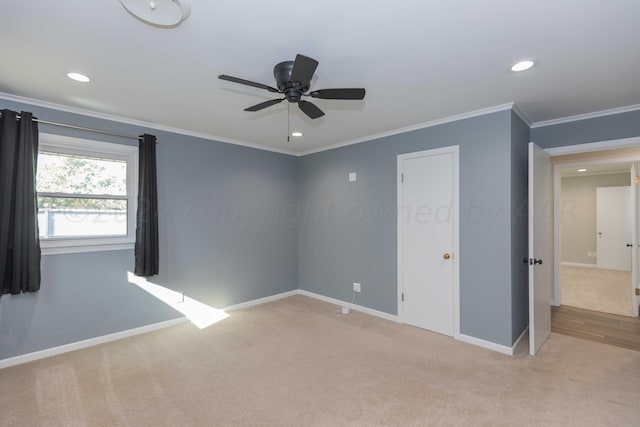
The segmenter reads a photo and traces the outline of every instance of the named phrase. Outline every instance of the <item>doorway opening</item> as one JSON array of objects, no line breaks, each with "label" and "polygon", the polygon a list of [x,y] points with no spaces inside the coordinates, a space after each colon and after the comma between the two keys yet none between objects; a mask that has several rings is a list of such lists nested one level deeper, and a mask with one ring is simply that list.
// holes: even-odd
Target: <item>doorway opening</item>
[{"label": "doorway opening", "polygon": [[[636,293],[639,274],[639,224],[640,213],[638,191],[640,170],[640,138],[633,138],[629,148],[603,149],[580,152],[578,146],[568,154],[557,155],[550,157],[554,167],[554,245],[555,249],[553,306],[563,305],[600,312],[634,317],[638,317],[638,297]],[[597,143],[602,146],[608,143]]]},{"label": "doorway opening", "polygon": [[562,305],[606,313],[635,317],[632,295],[632,218],[634,210],[631,196],[634,162],[591,163],[560,164],[561,215],[560,219],[561,239],[560,293]]}]

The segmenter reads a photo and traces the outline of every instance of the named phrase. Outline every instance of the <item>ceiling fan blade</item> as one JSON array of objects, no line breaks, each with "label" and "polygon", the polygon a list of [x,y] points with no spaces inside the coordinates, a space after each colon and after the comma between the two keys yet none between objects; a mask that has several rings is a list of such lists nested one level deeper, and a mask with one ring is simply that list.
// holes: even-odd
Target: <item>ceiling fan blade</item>
[{"label": "ceiling fan blade", "polygon": [[315,105],[310,102],[305,101],[301,99],[298,103],[299,108],[309,117],[312,119],[316,119],[320,117],[324,116],[324,112]]},{"label": "ceiling fan blade", "polygon": [[263,109],[279,103],[286,99],[287,98],[283,98],[279,99],[275,99],[266,101],[247,108],[243,111],[249,111],[253,112],[262,110]]},{"label": "ceiling fan blade", "polygon": [[292,69],[291,74],[291,82],[300,82],[302,88],[308,88],[310,84],[312,78],[318,65],[318,61],[304,55],[298,54],[295,59]]},{"label": "ceiling fan blade", "polygon": [[219,79],[226,80],[232,82],[246,85],[270,91],[270,92],[279,93],[279,90],[270,86],[255,82],[235,77],[226,75],[218,75]]},{"label": "ceiling fan blade", "polygon": [[339,89],[326,89],[316,90],[309,93],[310,96],[314,98],[325,99],[352,100],[360,100],[364,99],[365,95],[365,88],[341,88]]}]

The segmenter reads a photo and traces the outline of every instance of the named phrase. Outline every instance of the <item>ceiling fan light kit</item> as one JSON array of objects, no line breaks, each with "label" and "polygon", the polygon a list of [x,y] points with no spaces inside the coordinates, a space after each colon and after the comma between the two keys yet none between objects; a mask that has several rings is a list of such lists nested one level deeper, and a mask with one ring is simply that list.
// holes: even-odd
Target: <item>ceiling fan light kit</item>
[{"label": "ceiling fan light kit", "polygon": [[263,89],[273,93],[281,93],[284,97],[266,101],[247,108],[244,111],[256,112],[286,100],[291,103],[297,103],[298,107],[312,120],[324,116],[324,112],[314,104],[301,98],[306,96],[321,99],[348,100],[362,100],[365,96],[365,88],[347,88],[325,89],[316,90],[309,93],[312,78],[318,65],[318,61],[298,53],[294,61],[286,61],[278,63],[273,70],[277,88],[263,84],[227,75],[219,75],[220,79]]},{"label": "ceiling fan light kit", "polygon": [[119,0],[125,9],[135,17],[145,22],[156,26],[165,27],[173,27],[178,25],[189,17],[191,11],[189,1],[187,0]]}]

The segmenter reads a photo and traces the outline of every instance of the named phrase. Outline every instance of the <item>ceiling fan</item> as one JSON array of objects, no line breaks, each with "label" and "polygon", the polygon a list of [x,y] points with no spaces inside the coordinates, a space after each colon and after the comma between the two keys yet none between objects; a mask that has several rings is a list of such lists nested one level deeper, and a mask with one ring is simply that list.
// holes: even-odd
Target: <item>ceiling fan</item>
[{"label": "ceiling fan", "polygon": [[274,74],[277,88],[247,80],[227,75],[219,75],[220,79],[267,90],[270,92],[284,94],[283,98],[269,100],[247,108],[243,111],[255,112],[287,100],[292,103],[297,103],[299,108],[311,119],[316,119],[324,115],[323,111],[312,103],[301,98],[308,96],[312,98],[342,100],[362,100],[365,95],[365,88],[340,88],[316,90],[306,93],[310,88],[310,83],[319,62],[307,56],[298,54],[294,61],[281,62],[274,67]]}]

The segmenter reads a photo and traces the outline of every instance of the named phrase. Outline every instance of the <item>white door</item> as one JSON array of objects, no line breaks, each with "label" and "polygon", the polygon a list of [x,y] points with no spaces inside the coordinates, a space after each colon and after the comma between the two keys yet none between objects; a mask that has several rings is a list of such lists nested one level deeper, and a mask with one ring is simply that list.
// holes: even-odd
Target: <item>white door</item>
[{"label": "white door", "polygon": [[632,259],[631,265],[632,269],[632,284],[631,288],[633,309],[636,316],[639,316],[639,299],[635,292],[638,287],[640,267],[640,263],[638,247],[640,240],[638,237],[640,230],[640,221],[638,217],[640,214],[638,191],[640,191],[640,186],[636,181],[639,174],[638,163],[634,163],[631,170],[631,175],[630,179],[631,191],[632,217],[632,235],[631,239],[632,249],[631,253]]},{"label": "white door", "polygon": [[457,219],[457,146],[453,152],[449,149],[432,150],[398,156],[398,169],[400,181],[398,188],[398,230],[399,244],[398,249],[399,313],[404,322],[419,327],[450,336],[454,334],[454,289],[454,265],[457,255],[454,250],[454,230]]},{"label": "white door", "polygon": [[596,241],[597,260],[596,264],[597,268],[616,270],[631,271],[632,220],[631,189],[630,186],[596,188],[596,225],[597,230]]},{"label": "white door", "polygon": [[551,322],[550,309],[552,298],[553,270],[553,242],[552,171],[548,154],[534,143],[529,143],[528,215],[529,229],[529,328],[530,346],[530,354],[534,355],[540,348],[551,332]]}]

